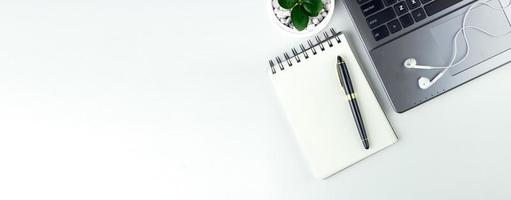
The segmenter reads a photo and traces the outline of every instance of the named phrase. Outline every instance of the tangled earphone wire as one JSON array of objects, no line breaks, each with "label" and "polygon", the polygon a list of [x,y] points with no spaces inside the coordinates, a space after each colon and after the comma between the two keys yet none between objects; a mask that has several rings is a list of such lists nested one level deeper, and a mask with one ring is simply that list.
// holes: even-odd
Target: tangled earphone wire
[{"label": "tangled earphone wire", "polygon": [[[418,81],[419,87],[424,90],[429,88],[447,73],[451,68],[456,66],[464,62],[468,57],[470,53],[470,45],[469,40],[467,34],[467,29],[473,29],[477,31],[481,32],[492,37],[500,38],[511,34],[511,30],[505,33],[501,34],[495,34],[488,31],[483,28],[476,26],[468,26],[466,25],[468,17],[471,11],[477,6],[482,5],[487,6],[492,9],[499,11],[504,11],[509,8],[511,8],[511,1],[505,6],[500,3],[500,8],[487,3],[492,0],[478,0],[472,4],[465,13],[463,19],[462,23],[462,27],[457,31],[453,39],[453,49],[451,53],[451,57],[448,65],[444,66],[430,66],[418,65],[416,58],[410,58],[406,59],[403,65],[407,68],[412,69],[434,70],[438,70],[442,69],[442,71],[438,74],[431,80],[425,77],[420,77]],[[463,58],[456,62],[458,51],[458,37],[462,34],[465,45],[467,48],[463,57]]]}]

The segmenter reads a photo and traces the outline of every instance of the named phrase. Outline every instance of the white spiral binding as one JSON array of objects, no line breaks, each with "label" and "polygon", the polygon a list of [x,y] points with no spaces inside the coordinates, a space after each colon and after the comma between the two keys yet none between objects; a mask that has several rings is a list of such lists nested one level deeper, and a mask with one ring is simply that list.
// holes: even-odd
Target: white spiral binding
[{"label": "white spiral binding", "polygon": [[279,56],[278,55],[275,59],[269,60],[269,64],[271,69],[272,74],[276,74],[278,70],[277,70],[276,66],[282,71],[289,67],[293,67],[293,62],[299,63],[303,60],[309,59],[311,55],[308,54],[309,49],[312,53],[312,56],[318,54],[318,51],[325,51],[325,45],[326,43],[329,47],[333,47],[335,43],[331,41],[335,39],[335,41],[337,44],[341,43],[341,39],[339,37],[343,32],[336,32],[332,27],[330,30],[330,36],[328,31],[324,32],[323,33],[324,38],[322,39],[318,36],[315,37],[316,43],[309,39],[307,42],[308,47],[307,49],[303,43],[299,45],[301,51],[297,51],[295,47],[291,49],[292,56],[289,55],[288,52],[283,53],[284,59]]}]

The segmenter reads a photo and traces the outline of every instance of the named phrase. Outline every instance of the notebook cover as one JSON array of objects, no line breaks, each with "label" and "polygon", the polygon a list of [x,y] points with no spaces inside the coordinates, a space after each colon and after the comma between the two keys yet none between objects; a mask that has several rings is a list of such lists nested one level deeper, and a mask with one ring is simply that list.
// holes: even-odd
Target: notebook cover
[{"label": "notebook cover", "polygon": [[[375,153],[396,142],[397,138],[368,83],[345,37],[340,34],[341,43],[334,42],[334,46],[325,45],[324,52],[317,48],[317,54],[313,56],[311,48],[307,52],[310,58],[306,59],[301,54],[301,62],[294,62],[293,65],[282,70],[278,69],[276,73],[269,72],[274,88],[296,137],[297,142],[306,158],[315,177],[320,178],[326,178]],[[364,149],[343,89],[340,83],[336,67],[336,60],[338,55],[342,56],[348,67],[356,93],[370,144],[370,150]]]}]

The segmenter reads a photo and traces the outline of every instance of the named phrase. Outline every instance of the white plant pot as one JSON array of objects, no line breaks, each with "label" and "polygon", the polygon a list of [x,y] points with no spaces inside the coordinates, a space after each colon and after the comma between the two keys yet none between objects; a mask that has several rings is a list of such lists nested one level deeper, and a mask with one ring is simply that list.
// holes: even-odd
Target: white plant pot
[{"label": "white plant pot", "polygon": [[331,0],[330,7],[330,8],[327,15],[317,26],[313,28],[308,30],[306,29],[302,31],[299,31],[291,28],[281,23],[275,14],[273,9],[272,0],[267,0],[268,2],[268,11],[270,18],[270,19],[277,29],[281,30],[283,33],[292,37],[299,38],[303,38],[312,36],[320,32],[327,27],[333,15],[335,6],[335,0]]}]

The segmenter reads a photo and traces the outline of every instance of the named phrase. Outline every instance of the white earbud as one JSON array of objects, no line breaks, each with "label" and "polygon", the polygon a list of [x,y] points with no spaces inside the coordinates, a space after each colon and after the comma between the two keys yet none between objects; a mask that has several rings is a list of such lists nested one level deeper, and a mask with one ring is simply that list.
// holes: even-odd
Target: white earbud
[{"label": "white earbud", "polygon": [[437,67],[429,66],[417,65],[417,62],[415,58],[408,58],[403,64],[405,68],[412,69],[423,69],[427,70],[436,69],[443,69],[443,71],[436,76],[431,80],[428,78],[424,77],[420,77],[418,80],[418,87],[424,90],[429,88],[430,87],[440,79],[445,73],[448,69],[448,67]]},{"label": "white earbud", "polygon": [[427,88],[431,87],[432,84],[430,79],[425,77],[420,77],[418,80],[418,84],[420,88],[424,90],[425,89],[429,89]]},{"label": "white earbud", "polygon": [[447,67],[437,67],[431,66],[417,65],[417,60],[414,58],[409,58],[405,60],[404,64],[403,64],[405,68],[412,69],[428,69],[426,70],[435,69],[444,69]]},{"label": "white earbud", "polygon": [[428,78],[424,77],[420,77],[418,81],[419,87],[424,90],[429,88],[430,87],[443,77],[448,70],[449,69],[444,69],[443,71],[438,74],[431,80]]}]

